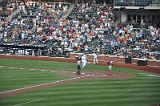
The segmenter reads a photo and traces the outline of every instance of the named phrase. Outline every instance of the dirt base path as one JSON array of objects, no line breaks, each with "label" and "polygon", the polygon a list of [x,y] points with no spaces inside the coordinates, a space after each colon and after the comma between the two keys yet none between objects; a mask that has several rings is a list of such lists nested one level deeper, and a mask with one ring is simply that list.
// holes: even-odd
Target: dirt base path
[{"label": "dirt base path", "polygon": [[65,76],[69,76],[76,77],[80,76],[81,77],[96,78],[100,78],[103,79],[101,78],[108,79],[124,79],[133,78],[134,76],[135,75],[120,72],[113,72],[110,76],[107,72],[93,71],[87,71],[83,70],[81,73],[81,75],[77,75],[76,72],[72,71],[57,71],[58,74]]}]

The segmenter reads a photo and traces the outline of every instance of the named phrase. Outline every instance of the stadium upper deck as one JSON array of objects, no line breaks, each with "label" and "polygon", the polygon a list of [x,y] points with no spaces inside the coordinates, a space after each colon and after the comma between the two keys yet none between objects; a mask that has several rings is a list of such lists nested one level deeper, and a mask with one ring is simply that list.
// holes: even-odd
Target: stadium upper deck
[{"label": "stadium upper deck", "polygon": [[138,9],[143,7],[145,9],[158,9],[159,11],[160,7],[160,0],[115,0],[113,1],[114,3],[114,7],[118,9],[123,7],[124,8],[125,6],[125,9]]}]

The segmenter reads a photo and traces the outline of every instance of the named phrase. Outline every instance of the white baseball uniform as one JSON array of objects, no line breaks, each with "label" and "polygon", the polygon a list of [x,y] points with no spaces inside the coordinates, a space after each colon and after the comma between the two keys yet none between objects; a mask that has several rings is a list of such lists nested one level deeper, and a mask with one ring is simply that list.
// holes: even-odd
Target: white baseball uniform
[{"label": "white baseball uniform", "polygon": [[82,68],[84,68],[85,67],[87,63],[86,56],[84,55],[81,57],[82,61]]},{"label": "white baseball uniform", "polygon": [[98,57],[96,53],[93,53],[94,60],[93,58],[93,60],[94,64],[98,63],[98,61],[97,57]]}]

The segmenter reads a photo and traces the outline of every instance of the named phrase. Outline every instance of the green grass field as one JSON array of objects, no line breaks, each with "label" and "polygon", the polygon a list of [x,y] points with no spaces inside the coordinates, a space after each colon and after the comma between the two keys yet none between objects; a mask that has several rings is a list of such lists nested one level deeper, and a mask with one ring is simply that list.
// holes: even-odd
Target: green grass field
[{"label": "green grass field", "polygon": [[[133,74],[137,77],[129,79],[92,79],[84,81],[68,84],[58,86],[46,89],[36,91],[17,95],[3,98],[0,99],[0,106],[150,106],[154,104],[160,104],[160,75],[158,74],[137,70],[124,68],[123,68],[113,67],[113,71],[122,72]],[[55,72],[49,71],[31,70],[15,68],[10,68],[0,67],[0,92],[6,91],[8,90],[12,90],[24,87],[29,86],[46,83],[56,81],[63,79],[68,79],[69,77],[57,75]],[[0,66],[10,66],[28,68],[40,68],[56,70],[63,70],[70,71],[76,70],[76,63],[72,63],[45,61],[18,60],[10,59],[0,59]],[[89,64],[85,69],[86,71],[89,70],[107,71],[108,67],[107,66],[93,65]]]}]

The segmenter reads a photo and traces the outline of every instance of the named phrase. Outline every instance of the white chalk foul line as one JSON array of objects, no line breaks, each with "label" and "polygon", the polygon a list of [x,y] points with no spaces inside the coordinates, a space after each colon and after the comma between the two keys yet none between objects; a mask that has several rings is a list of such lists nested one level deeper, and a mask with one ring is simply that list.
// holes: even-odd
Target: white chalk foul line
[{"label": "white chalk foul line", "polygon": [[[74,78],[61,80],[49,83],[41,84],[33,86],[21,88],[13,90],[8,91],[0,92],[0,94],[3,94],[13,92],[22,90],[27,89],[29,89],[41,86],[53,84],[65,81],[73,80],[78,79],[85,77],[86,76],[79,76],[81,77],[76,77]],[[36,69],[29,69],[32,70],[38,70]],[[53,69],[51,72],[55,72]],[[26,69],[24,68],[18,68],[21,69]],[[45,70],[39,70],[42,71],[47,71]],[[4,67],[5,66],[0,66],[0,67]],[[12,67],[10,68],[14,68],[16,67]],[[65,72],[67,71],[62,71]],[[85,73],[84,72],[84,74],[85,74]],[[18,105],[17,104],[17,106],[18,106]]]},{"label": "white chalk foul line", "polygon": [[36,70],[34,69],[29,69],[32,70]]},{"label": "white chalk foul line", "polygon": [[46,99],[37,99],[35,100],[29,101],[27,102],[14,105],[15,106],[19,106],[31,103],[44,100]]},{"label": "white chalk foul line", "polygon": [[155,77],[160,77],[159,75],[152,74],[144,73],[138,73],[138,74],[146,76]]},{"label": "white chalk foul line", "polygon": [[[24,69],[31,70],[44,71],[56,72],[53,70],[43,70],[31,68],[21,68],[21,67],[18,69],[23,70]],[[18,67],[7,67],[9,68],[14,69],[12,68],[16,68]],[[6,67],[8,66],[0,66],[0,68],[5,67]],[[64,72],[65,72],[65,71],[64,70]]]},{"label": "white chalk foul line", "polygon": [[76,77],[74,78],[61,80],[49,83],[46,83],[33,86],[21,88],[13,90],[8,91],[0,92],[0,94],[3,94],[13,92],[22,90],[27,89],[29,89],[41,86],[54,84],[57,83],[66,81],[73,80],[85,77],[83,76],[79,77]]}]

